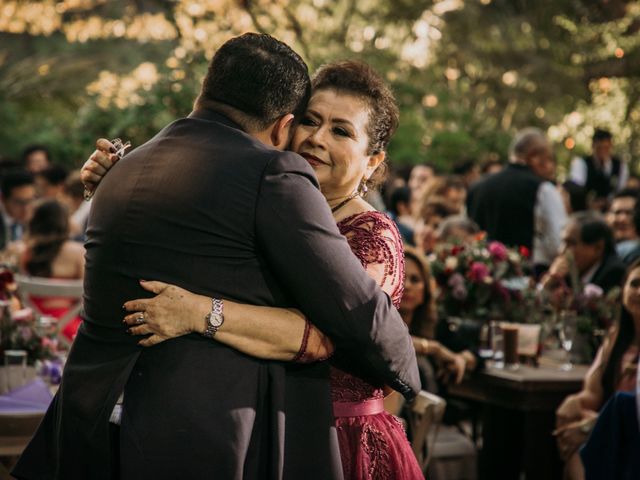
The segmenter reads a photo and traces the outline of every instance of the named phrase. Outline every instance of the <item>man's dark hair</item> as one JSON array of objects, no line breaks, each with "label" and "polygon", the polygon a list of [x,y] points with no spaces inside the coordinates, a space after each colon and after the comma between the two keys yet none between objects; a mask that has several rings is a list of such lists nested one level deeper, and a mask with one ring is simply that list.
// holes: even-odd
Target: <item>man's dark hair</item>
[{"label": "man's dark hair", "polygon": [[579,212],[571,216],[571,220],[577,227],[579,232],[580,240],[587,245],[592,245],[600,241],[604,241],[604,246],[603,257],[616,253],[615,242],[613,232],[602,216],[594,212],[585,211]]},{"label": "man's dark hair", "polygon": [[632,188],[625,188],[617,192],[613,197],[613,199],[623,198],[627,198],[629,197],[633,198],[637,200],[640,193],[640,190]]},{"label": "man's dark hair", "polygon": [[391,194],[389,201],[389,211],[396,215],[399,213],[398,208],[398,203],[404,203],[409,205],[411,198],[411,190],[407,187],[397,187]]},{"label": "man's dark hair", "polygon": [[2,179],[0,186],[0,190],[4,198],[10,198],[13,190],[26,185],[34,185],[34,178],[32,174],[23,170],[16,170],[7,173]]},{"label": "man's dark hair", "polygon": [[592,142],[595,142],[605,140],[610,140],[613,138],[611,133],[607,130],[601,129],[596,129],[594,133],[592,138]]},{"label": "man's dark hair", "polygon": [[37,175],[42,177],[51,185],[55,185],[55,186],[64,184],[66,180],[68,175],[68,171],[65,167],[58,165],[53,165],[38,173]]},{"label": "man's dark hair", "polygon": [[471,172],[477,164],[473,159],[464,159],[454,164],[452,171],[453,175],[463,176],[466,174]]},{"label": "man's dark hair", "polygon": [[23,152],[21,158],[24,165],[28,158],[32,153],[40,151],[44,152],[46,156],[48,161],[51,161],[51,157],[49,149],[45,146],[40,144],[32,144],[25,148]]},{"label": "man's dark hair", "polygon": [[196,107],[212,109],[228,116],[247,131],[262,131],[279,118],[289,113],[293,113],[297,119],[304,113],[311,94],[311,85],[307,66],[300,56],[285,44],[266,34],[247,33],[231,39],[220,47],[209,64],[208,71],[203,82],[201,92],[196,102]]}]

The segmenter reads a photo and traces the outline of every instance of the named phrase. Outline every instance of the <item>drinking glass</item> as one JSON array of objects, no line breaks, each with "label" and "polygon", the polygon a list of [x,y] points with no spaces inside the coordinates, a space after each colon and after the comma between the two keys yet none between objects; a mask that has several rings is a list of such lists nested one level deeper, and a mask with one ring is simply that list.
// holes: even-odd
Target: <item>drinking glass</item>
[{"label": "drinking glass", "polygon": [[27,350],[5,350],[4,355],[5,378],[6,384],[6,391],[10,391],[26,383],[27,363]]},{"label": "drinking glass", "polygon": [[560,317],[560,321],[558,325],[558,334],[561,345],[566,355],[566,362],[560,366],[560,369],[564,371],[569,371],[573,369],[572,358],[572,351],[577,333],[577,318],[575,314],[571,312],[563,312]]},{"label": "drinking glass", "polygon": [[504,365],[504,340],[503,331],[499,321],[491,321],[489,325],[489,332],[491,343],[491,349],[493,353],[494,366],[497,368],[502,368]]}]

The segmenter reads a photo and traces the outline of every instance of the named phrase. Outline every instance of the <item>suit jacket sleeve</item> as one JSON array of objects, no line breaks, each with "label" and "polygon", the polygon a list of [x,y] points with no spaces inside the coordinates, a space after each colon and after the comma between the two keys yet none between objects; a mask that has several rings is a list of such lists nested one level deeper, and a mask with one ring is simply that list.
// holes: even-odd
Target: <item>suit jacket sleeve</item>
[{"label": "suit jacket sleeve", "polygon": [[257,241],[271,269],[291,294],[300,308],[320,330],[332,339],[343,364],[348,363],[351,371],[379,385],[387,384],[410,399],[420,388],[415,354],[407,328],[389,298],[366,273],[359,261],[351,251],[346,240],[339,232],[326,202],[317,187],[317,181],[309,165],[296,154],[285,152],[276,155],[266,168],[262,180],[256,208],[256,227]]}]

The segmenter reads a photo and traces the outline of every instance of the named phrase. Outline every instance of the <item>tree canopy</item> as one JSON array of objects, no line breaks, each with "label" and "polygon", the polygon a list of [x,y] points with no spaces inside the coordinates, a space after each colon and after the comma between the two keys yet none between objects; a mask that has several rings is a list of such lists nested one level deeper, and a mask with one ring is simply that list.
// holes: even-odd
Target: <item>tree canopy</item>
[{"label": "tree canopy", "polygon": [[640,2],[624,0],[357,0],[190,0],[169,2],[158,0],[117,1],[95,0],[40,1],[3,1],[0,10],[0,156],[17,158],[28,143],[48,143],[57,161],[78,167],[92,150],[95,139],[102,136],[127,138],[135,145],[145,141],[167,123],[189,113],[208,62],[218,46],[232,36],[248,31],[268,32],[293,46],[306,60],[311,70],[328,61],[352,57],[371,63],[394,87],[401,109],[401,127],[389,146],[389,157],[397,165],[429,161],[445,171],[460,160],[504,158],[513,131],[531,125],[542,128],[556,144],[556,155],[564,166],[571,156],[588,150],[594,127],[607,128],[614,134],[618,152],[633,162],[640,154]]}]

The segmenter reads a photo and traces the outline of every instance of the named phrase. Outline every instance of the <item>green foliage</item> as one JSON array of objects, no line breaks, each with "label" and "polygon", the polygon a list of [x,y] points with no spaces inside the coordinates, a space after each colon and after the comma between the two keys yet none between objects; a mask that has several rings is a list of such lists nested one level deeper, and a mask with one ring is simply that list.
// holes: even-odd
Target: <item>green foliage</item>
[{"label": "green foliage", "polygon": [[[79,166],[99,136],[123,137],[139,145],[171,121],[189,113],[211,54],[228,37],[249,30],[266,31],[288,42],[304,56],[312,69],[336,58],[360,58],[384,73],[396,92],[401,108],[401,125],[388,150],[392,163],[405,164],[428,161],[445,171],[461,159],[505,159],[508,142],[516,129],[531,125],[546,129],[557,145],[556,154],[565,165],[574,153],[562,144],[570,137],[578,149],[587,151],[593,126],[604,126],[614,131],[619,151],[631,160],[640,154],[640,5],[632,1],[542,0],[496,0],[472,1],[306,0],[234,2],[134,0],[118,2],[72,1],[6,1],[0,11],[0,156],[16,157],[28,143],[41,142],[50,145],[58,162]],[[139,69],[141,65],[154,66],[153,71]]]}]

